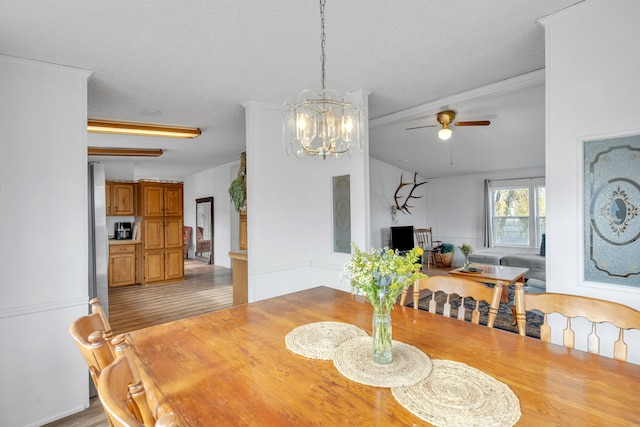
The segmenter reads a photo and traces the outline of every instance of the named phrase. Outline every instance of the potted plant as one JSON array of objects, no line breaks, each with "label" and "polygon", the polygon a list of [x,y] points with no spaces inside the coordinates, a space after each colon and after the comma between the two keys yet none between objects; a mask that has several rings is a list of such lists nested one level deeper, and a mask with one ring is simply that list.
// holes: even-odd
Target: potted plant
[{"label": "potted plant", "polygon": [[246,209],[246,152],[242,152],[240,156],[241,158],[240,166],[238,176],[232,181],[228,191],[235,208],[238,212]]}]

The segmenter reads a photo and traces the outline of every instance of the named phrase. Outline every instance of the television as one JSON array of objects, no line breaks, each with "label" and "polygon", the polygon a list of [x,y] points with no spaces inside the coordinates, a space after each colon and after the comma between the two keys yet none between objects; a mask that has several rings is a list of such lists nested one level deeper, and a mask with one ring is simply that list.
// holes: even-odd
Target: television
[{"label": "television", "polygon": [[391,227],[391,249],[396,249],[400,252],[410,251],[414,246],[414,226],[399,226],[397,227]]}]

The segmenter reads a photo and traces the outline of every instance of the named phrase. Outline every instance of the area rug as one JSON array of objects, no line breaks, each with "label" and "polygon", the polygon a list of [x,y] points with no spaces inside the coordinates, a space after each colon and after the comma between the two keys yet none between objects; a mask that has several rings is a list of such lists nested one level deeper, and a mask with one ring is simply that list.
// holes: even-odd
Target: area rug
[{"label": "area rug", "polygon": [[[517,326],[513,324],[513,316],[510,304],[501,302],[500,305],[498,315],[494,324],[495,328],[515,333],[518,333]],[[526,314],[526,335],[535,338],[540,338],[540,327],[544,320],[542,314],[534,311],[528,311]],[[442,314],[444,305],[446,301],[446,293],[437,290],[435,298],[436,302],[436,314]],[[480,300],[479,308],[480,314],[480,324],[486,325],[488,319],[489,303]],[[452,295],[450,299],[451,309],[451,318],[457,318],[461,299],[458,295]],[[475,300],[472,298],[465,298],[465,321],[471,321],[472,312],[475,307]],[[420,299],[418,304],[418,308],[426,311],[431,298],[431,293],[429,295]],[[513,289],[510,289],[510,300],[513,300]]]}]

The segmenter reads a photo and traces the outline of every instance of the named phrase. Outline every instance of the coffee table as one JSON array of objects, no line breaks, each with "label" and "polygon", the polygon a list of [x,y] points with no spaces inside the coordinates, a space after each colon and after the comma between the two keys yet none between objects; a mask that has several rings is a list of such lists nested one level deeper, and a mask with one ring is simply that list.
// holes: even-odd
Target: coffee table
[{"label": "coffee table", "polygon": [[[460,277],[484,283],[490,283],[495,285],[502,284],[502,302],[509,302],[508,291],[510,285],[515,285],[515,297],[516,301],[523,299],[524,293],[524,275],[528,272],[528,268],[515,267],[496,265],[474,263],[470,266],[482,271],[470,272],[466,272],[460,268],[449,271],[450,276]],[[524,324],[518,324],[519,333],[524,334]],[[513,320],[515,324],[515,306],[512,306]]]}]

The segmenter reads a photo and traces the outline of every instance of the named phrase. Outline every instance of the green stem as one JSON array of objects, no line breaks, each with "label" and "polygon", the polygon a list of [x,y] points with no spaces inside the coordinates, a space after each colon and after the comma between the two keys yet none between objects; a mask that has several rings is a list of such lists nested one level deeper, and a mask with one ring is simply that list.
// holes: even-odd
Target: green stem
[{"label": "green stem", "polygon": [[380,314],[374,311],[373,320],[373,357],[375,362],[383,364],[390,363],[392,360],[392,326],[390,313],[388,312]]}]

